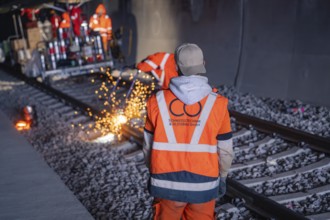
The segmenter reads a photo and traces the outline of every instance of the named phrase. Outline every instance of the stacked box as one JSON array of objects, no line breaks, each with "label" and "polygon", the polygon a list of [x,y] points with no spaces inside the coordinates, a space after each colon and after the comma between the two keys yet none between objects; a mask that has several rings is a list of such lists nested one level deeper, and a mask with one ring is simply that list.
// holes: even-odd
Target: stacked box
[{"label": "stacked box", "polygon": [[11,46],[14,51],[17,51],[21,49],[24,49],[24,44],[26,44],[26,40],[24,39],[16,39],[11,41]]},{"label": "stacked box", "polygon": [[31,55],[30,50],[27,50],[21,49],[17,51],[15,55],[16,62],[18,62],[20,64],[25,64],[30,58],[31,60]]},{"label": "stacked box", "polygon": [[41,34],[40,29],[37,27],[33,28],[31,28],[27,29],[27,35],[29,44],[29,48],[32,50],[36,48],[37,47],[37,43],[38,43],[43,40]]}]

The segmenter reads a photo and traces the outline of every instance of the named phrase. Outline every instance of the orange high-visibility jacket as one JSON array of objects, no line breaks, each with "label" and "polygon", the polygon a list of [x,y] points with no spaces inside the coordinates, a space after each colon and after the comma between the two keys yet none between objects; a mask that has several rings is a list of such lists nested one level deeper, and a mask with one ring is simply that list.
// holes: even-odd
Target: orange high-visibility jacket
[{"label": "orange high-visibility jacket", "polygon": [[93,31],[98,32],[99,32],[102,37],[102,39],[104,38],[107,40],[111,40],[112,36],[112,23],[111,18],[107,15],[106,14],[106,9],[104,5],[100,3],[96,9],[95,14],[91,17],[89,22],[89,26]]},{"label": "orange high-visibility jacket", "polygon": [[173,77],[177,77],[178,75],[174,58],[174,54],[172,54],[164,52],[159,52],[149,56],[138,64],[137,67],[140,70],[144,72],[151,72],[155,78],[159,81],[159,85],[160,85],[162,89],[168,89],[170,81]]},{"label": "orange high-visibility jacket", "polygon": [[63,20],[61,22],[59,27],[62,28],[70,28],[71,24],[71,22],[70,15],[66,12],[65,11],[62,15]]},{"label": "orange high-visibility jacket", "polygon": [[153,133],[153,142],[151,151],[150,174],[151,172],[150,191],[151,195],[158,198],[191,203],[201,203],[210,201],[218,196],[219,178],[219,156],[217,150],[217,141],[221,140],[222,136],[231,135],[230,120],[227,108],[228,99],[212,92],[200,101],[191,105],[187,105],[182,102],[173,94],[171,90],[161,90],[154,96],[149,99],[147,105],[147,119],[145,127],[145,131]]}]

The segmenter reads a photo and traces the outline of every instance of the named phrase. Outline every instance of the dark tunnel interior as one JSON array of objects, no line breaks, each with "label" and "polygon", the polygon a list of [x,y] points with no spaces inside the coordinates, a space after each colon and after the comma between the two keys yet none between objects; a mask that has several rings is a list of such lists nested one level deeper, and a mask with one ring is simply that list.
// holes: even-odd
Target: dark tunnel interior
[{"label": "dark tunnel interior", "polygon": [[[330,37],[330,17],[328,12],[330,8],[330,2],[326,0],[295,0],[291,1],[281,0],[196,0],[192,1],[184,0],[180,1],[170,0],[112,0],[103,2],[107,8],[113,21],[114,30],[122,29],[123,37],[122,50],[126,57],[127,64],[133,64],[139,61],[149,54],[159,51],[173,52],[177,45],[183,42],[197,43],[204,51],[209,80],[214,85],[224,84],[233,85],[242,92],[247,92],[264,97],[276,97],[286,99],[299,99],[309,103],[330,106],[330,100],[328,96],[330,92],[329,82],[330,78],[328,72],[330,68],[330,45],[328,41]],[[2,9],[1,19],[9,22],[1,22],[1,28],[0,39],[3,40],[14,34],[11,13],[5,13],[15,4],[35,5],[45,1],[24,1],[1,1],[0,5]],[[87,17],[91,16],[97,5],[102,2],[94,0],[84,4],[83,9]]]}]

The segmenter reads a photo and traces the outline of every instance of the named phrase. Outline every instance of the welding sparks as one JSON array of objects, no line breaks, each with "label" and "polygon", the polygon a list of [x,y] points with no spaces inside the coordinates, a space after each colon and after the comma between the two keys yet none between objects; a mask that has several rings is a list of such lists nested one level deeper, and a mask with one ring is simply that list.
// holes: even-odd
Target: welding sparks
[{"label": "welding sparks", "polygon": [[145,85],[139,81],[136,81],[136,83],[131,95],[131,96],[126,99],[126,103],[125,114],[128,118],[129,119],[137,118],[141,118],[142,114],[141,113],[145,110],[146,106],[146,101],[147,97],[151,94],[152,88],[149,87],[151,86]]},{"label": "welding sparks", "polygon": [[117,123],[122,124],[128,123],[127,122],[128,120],[126,116],[124,115],[117,115],[116,117],[115,115],[117,122]]},{"label": "welding sparks", "polygon": [[[111,75],[110,70],[106,70],[105,75],[106,79],[102,79],[103,81],[100,87],[95,91],[95,95],[101,100],[103,104],[103,108],[101,111],[101,115],[95,116],[94,117],[96,120],[93,130],[100,132],[102,136],[106,136],[110,133],[114,135],[120,135],[121,131],[122,125],[126,124],[141,125],[141,123],[136,123],[136,120],[139,119],[143,122],[145,121],[145,116],[146,100],[150,95],[155,88],[155,82],[150,85],[146,85],[138,80],[134,80],[133,85],[131,92],[127,92],[130,94],[116,92],[120,89],[119,84],[124,85],[127,83],[122,81],[122,73],[116,79]],[[132,81],[134,77],[132,73],[128,73],[128,78]],[[89,109],[89,116],[92,117],[93,115]],[[150,78],[147,74],[143,79]],[[85,127],[89,130],[92,129],[89,127]],[[95,83],[95,79],[90,82]]]},{"label": "welding sparks", "polygon": [[111,133],[118,134],[121,132],[121,128],[122,124],[127,122],[127,118],[123,115],[119,115],[111,114],[110,112],[107,112],[103,113],[103,116],[98,118],[95,125],[95,129],[99,130],[102,134],[103,135],[104,135],[111,132]]}]

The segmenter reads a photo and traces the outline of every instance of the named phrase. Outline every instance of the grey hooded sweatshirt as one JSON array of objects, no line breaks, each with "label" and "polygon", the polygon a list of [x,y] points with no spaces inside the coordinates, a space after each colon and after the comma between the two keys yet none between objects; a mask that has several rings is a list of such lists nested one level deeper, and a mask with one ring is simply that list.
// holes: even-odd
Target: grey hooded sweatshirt
[{"label": "grey hooded sweatshirt", "polygon": [[208,78],[203,76],[195,75],[191,75],[193,76],[183,76],[177,77],[172,79],[170,83],[170,90],[174,93],[176,97],[186,104],[189,105],[196,103],[201,100],[209,94],[212,90],[211,86],[208,83]]}]

